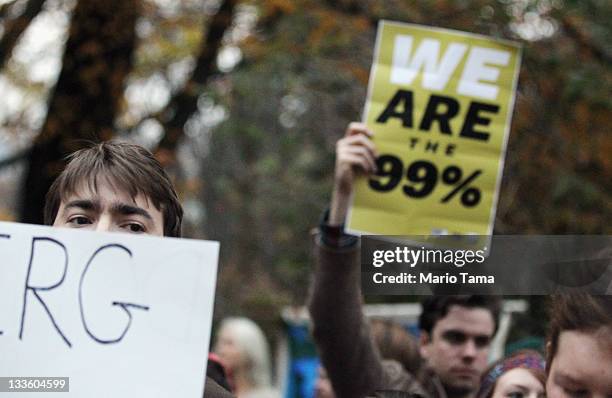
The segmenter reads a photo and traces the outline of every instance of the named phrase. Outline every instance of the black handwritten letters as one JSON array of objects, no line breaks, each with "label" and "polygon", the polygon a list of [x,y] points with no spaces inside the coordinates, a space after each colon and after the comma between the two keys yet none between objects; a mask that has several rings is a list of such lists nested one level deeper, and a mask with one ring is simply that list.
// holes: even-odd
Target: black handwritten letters
[{"label": "black handwritten letters", "polygon": [[[71,259],[69,247],[58,239],[44,236],[36,236],[31,238],[31,244],[26,273],[23,283],[23,296],[18,329],[18,338],[23,341],[28,327],[28,312],[37,306],[41,307],[49,320],[49,330],[60,337],[64,344],[69,348],[73,347],[70,336],[80,332],[76,330],[66,330],[56,315],[60,309],[48,296],[53,291],[58,292],[62,289],[74,288],[72,284],[66,282],[70,274],[80,272],[78,288],[75,294],[78,304],[80,320],[84,331],[91,340],[99,344],[116,344],[121,342],[128,333],[132,325],[134,311],[149,311],[149,306],[125,301],[110,301],[109,305],[118,310],[114,322],[121,323],[122,327],[120,332],[115,336],[102,338],[89,321],[97,315],[95,311],[88,312],[88,305],[84,293],[88,287],[97,282],[90,272],[94,267],[103,267],[107,264],[100,258],[102,253],[113,252],[114,256],[125,256],[129,263],[133,256],[131,250],[124,245],[116,243],[103,245],[95,250],[84,265]],[[49,274],[49,269],[57,269],[58,273],[45,283],[37,282],[33,275],[42,270]],[[3,325],[0,335],[6,337],[7,325]],[[10,239],[10,235],[0,234],[0,238]]]},{"label": "black handwritten letters", "polygon": [[106,250],[118,249],[125,252],[131,259],[133,253],[127,248],[119,244],[108,244],[96,250],[89,260],[82,273],[79,285],[79,300],[81,319],[85,330],[90,337],[97,342],[103,344],[112,344],[120,342],[126,335],[132,322],[132,314],[128,308],[131,308],[148,311],[149,307],[132,303],[118,302],[113,302],[112,306],[119,306],[126,314],[128,318],[127,323],[122,333],[117,338],[106,339],[100,338],[96,336],[87,324],[82,296],[84,279],[87,273],[97,255]]},{"label": "black handwritten letters", "polygon": [[[39,292],[49,291],[57,288],[64,282],[68,266],[68,253],[65,246],[60,242],[52,238],[42,237],[33,237],[32,243],[24,292],[19,338],[22,340],[24,328],[24,323],[29,291],[38,300],[49,317],[55,329],[69,347],[73,346],[61,330],[55,320],[49,308],[39,293]],[[54,244],[62,249],[64,258],[63,271],[62,275],[56,283],[49,286],[41,286],[37,287],[30,285],[30,277],[35,256],[37,242],[44,242],[46,241]]]},{"label": "black handwritten letters", "polygon": [[202,396],[203,375],[210,338],[219,247],[219,243],[122,233],[109,233],[4,222],[0,222],[0,376],[62,376],[70,379],[70,393],[76,397],[99,398],[122,398],[140,396],[181,397]]}]

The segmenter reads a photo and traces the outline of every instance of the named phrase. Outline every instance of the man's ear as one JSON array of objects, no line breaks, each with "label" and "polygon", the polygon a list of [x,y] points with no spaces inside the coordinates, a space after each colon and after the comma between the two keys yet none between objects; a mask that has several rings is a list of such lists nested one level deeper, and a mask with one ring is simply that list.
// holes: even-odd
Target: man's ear
[{"label": "man's ear", "polygon": [[429,348],[431,341],[430,334],[427,332],[423,330],[422,329],[419,338],[419,352],[422,358],[428,359],[429,355]]}]

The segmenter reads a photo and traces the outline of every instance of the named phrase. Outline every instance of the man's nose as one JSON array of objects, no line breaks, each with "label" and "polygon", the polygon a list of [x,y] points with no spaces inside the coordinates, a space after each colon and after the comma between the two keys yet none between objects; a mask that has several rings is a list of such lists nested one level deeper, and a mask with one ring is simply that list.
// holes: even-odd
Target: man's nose
[{"label": "man's nose", "polygon": [[468,339],[465,343],[462,348],[463,349],[462,353],[463,357],[467,359],[467,358],[471,359],[475,358],[477,353],[478,349],[475,344],[475,343],[472,339]]},{"label": "man's nose", "polygon": [[112,231],[112,222],[111,218],[105,215],[102,215],[98,220],[96,224],[95,231],[100,232],[108,232]]}]

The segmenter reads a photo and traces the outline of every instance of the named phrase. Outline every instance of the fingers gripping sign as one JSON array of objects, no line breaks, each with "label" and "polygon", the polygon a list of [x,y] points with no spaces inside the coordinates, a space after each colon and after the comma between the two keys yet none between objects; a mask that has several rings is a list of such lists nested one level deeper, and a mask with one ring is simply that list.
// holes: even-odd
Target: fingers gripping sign
[{"label": "fingers gripping sign", "polygon": [[331,225],[339,225],[343,223],[347,212],[354,184],[355,178],[359,176],[367,176],[377,172],[376,161],[378,153],[372,139],[375,133],[363,123],[351,122],[348,126],[344,137],[339,140],[336,145],[336,159],[334,181],[334,187],[330,212],[330,219],[329,221]]}]

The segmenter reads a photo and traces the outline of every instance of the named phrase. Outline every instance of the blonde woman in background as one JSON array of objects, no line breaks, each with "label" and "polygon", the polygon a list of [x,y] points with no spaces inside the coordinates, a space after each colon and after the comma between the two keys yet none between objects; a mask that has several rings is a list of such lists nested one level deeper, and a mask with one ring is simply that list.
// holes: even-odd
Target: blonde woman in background
[{"label": "blonde woman in background", "polygon": [[269,348],[265,337],[262,331],[254,322],[247,318],[227,318],[222,321],[214,347],[214,351],[221,359],[225,367],[235,395],[239,398],[280,398],[280,393],[271,386],[271,372]]}]

